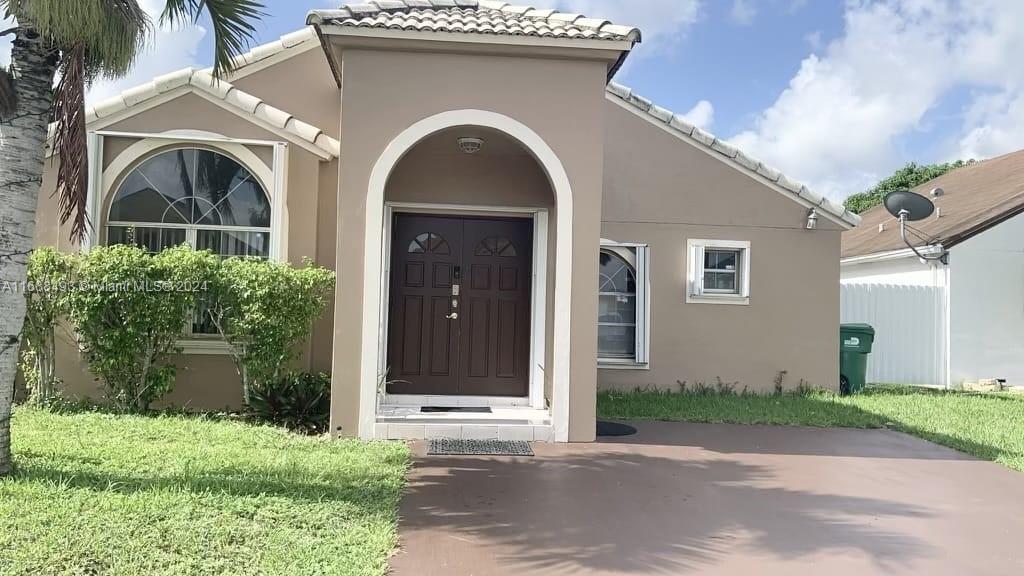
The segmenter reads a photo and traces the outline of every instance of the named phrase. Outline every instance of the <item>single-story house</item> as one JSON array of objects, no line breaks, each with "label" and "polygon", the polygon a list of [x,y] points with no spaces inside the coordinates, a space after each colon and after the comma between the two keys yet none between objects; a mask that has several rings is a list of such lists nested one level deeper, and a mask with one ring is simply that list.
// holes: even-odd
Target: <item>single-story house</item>
[{"label": "single-story house", "polygon": [[[786,372],[785,386],[838,387],[839,236],[858,222],[858,217],[612,80],[641,36],[639,30],[595,18],[484,0],[411,0],[353,5],[310,12],[305,28],[250,51],[226,81],[213,82],[209,70],[181,69],[88,108],[91,245],[133,241],[154,251],[183,241],[227,255],[249,255],[300,263],[305,257],[337,271],[336,297],[306,346],[300,367],[332,374],[331,431],[373,438],[448,436],[574,441],[594,440],[596,390],[726,383],[761,393],[772,390],[777,373]],[[178,381],[167,402],[199,409],[239,405],[241,389],[232,365],[203,321],[190,321],[182,336]],[[70,249],[51,194],[56,170],[49,170],[40,199],[38,242]],[[98,389],[68,342],[58,367],[70,392],[87,396]],[[227,189],[210,190],[189,176],[216,162]],[[491,408],[491,413],[421,412],[423,406]],[[378,400],[378,381],[391,380]]]},{"label": "single-story house", "polygon": [[1024,215],[1024,150],[961,167],[916,187],[914,191],[930,198],[936,207],[932,217],[912,223],[908,237],[922,254],[938,256],[947,250],[946,258],[924,261],[914,254],[900,238],[898,221],[880,205],[864,212],[862,226],[843,233],[841,266],[843,322],[868,322],[876,327],[876,340],[869,362],[869,381],[948,386],[1004,378],[1009,385],[1024,385]]}]

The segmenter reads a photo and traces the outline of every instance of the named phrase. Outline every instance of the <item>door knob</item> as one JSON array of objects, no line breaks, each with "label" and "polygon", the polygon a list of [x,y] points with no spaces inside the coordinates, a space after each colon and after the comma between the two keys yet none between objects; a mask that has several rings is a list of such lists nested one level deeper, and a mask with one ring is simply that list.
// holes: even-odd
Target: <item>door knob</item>
[{"label": "door knob", "polygon": [[450,320],[454,320],[458,318],[458,313],[456,312],[452,312],[445,317]]}]

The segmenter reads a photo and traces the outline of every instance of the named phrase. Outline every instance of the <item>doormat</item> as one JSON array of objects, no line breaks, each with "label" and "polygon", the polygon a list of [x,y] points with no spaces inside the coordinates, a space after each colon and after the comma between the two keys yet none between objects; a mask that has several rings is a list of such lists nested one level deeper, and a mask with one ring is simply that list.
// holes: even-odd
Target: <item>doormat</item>
[{"label": "doormat", "polygon": [[451,407],[429,406],[424,406],[420,408],[420,413],[437,413],[452,412],[475,413],[491,413],[492,411],[490,407]]},{"label": "doormat", "polygon": [[637,429],[635,427],[625,424],[606,421],[597,421],[596,432],[596,436],[627,436],[637,433]]},{"label": "doormat", "polygon": [[534,454],[528,442],[523,441],[482,440],[438,438],[431,439],[427,453],[429,455],[497,455],[520,456],[533,456]]}]

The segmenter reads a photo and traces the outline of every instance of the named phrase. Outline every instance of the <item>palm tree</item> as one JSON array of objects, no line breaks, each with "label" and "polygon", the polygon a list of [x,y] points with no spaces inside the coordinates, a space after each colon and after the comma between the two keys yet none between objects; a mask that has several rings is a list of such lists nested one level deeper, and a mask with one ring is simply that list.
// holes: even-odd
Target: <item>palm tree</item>
[{"label": "palm tree", "polygon": [[[0,67],[0,477],[13,471],[10,449],[10,419],[19,344],[25,313],[24,287],[28,254],[33,247],[37,202],[44,166],[44,152],[51,120],[54,128],[52,145],[59,162],[57,184],[62,222],[71,222],[72,238],[80,241],[87,227],[85,208],[87,175],[85,101],[86,86],[95,78],[118,78],[127,73],[151,32],[151,22],[137,0],[0,0],[0,14],[17,25],[0,33],[14,36],[10,68]],[[260,0],[167,0],[160,20],[175,25],[208,15],[214,35],[214,76],[218,78],[232,69],[235,56],[246,48],[254,33],[253,21],[263,15]]]}]

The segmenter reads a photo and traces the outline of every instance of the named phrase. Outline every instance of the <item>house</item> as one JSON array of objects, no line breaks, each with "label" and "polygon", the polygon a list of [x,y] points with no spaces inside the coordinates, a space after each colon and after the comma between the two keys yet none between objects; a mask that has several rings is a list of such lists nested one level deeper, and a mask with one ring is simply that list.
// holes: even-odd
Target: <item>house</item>
[{"label": "house", "polygon": [[[641,37],[637,29],[583,16],[488,1],[413,0],[352,5],[309,13],[308,27],[250,51],[227,81],[213,83],[209,70],[184,70],[161,77],[88,109],[91,245],[129,240],[155,250],[184,241],[228,255],[249,255],[300,263],[305,257],[337,271],[336,297],[304,350],[302,368],[332,372],[332,432],[366,438],[451,436],[573,441],[594,440],[596,390],[725,383],[755,391],[770,391],[777,374],[786,371],[786,384],[837,388],[840,235],[858,222],[858,217],[611,80]],[[178,380],[168,402],[195,408],[238,406],[241,388],[221,345],[198,320],[183,334]],[[212,201],[208,190],[185,190],[179,168],[214,163],[232,167],[228,197]],[[40,201],[39,242],[72,249],[57,221],[51,169]],[[97,389],[68,342],[59,367],[70,390],[83,396]],[[491,413],[421,413],[422,406],[490,408]],[[378,382],[390,381],[378,400]]]},{"label": "house", "polygon": [[909,223],[915,230],[909,238],[925,255],[948,252],[946,259],[921,261],[900,238],[898,222],[880,205],[864,213],[862,226],[843,233],[841,266],[843,322],[868,322],[876,326],[875,346],[869,361],[869,381],[951,386],[991,379],[1005,379],[1009,385],[1024,385],[1024,258],[1024,166],[1024,151],[1020,151],[962,167],[914,188],[934,202],[936,211],[928,219]]}]

